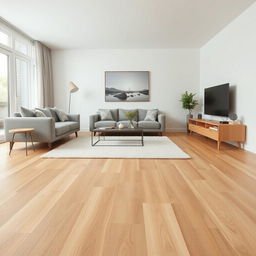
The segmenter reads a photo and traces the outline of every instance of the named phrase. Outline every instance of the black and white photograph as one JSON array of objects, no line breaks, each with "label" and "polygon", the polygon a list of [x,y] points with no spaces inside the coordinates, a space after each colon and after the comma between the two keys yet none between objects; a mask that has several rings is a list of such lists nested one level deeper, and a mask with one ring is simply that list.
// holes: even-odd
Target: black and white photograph
[{"label": "black and white photograph", "polygon": [[140,102],[149,101],[149,71],[105,71],[105,102]]}]

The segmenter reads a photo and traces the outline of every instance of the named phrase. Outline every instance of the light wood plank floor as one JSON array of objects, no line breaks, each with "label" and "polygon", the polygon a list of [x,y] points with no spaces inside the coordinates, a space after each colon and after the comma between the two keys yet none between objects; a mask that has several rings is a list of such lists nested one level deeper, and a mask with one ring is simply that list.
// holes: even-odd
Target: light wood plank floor
[{"label": "light wood plank floor", "polygon": [[145,255],[160,256],[184,255],[189,256],[217,256],[256,255],[256,155],[224,144],[221,151],[217,151],[215,142],[199,136],[177,133],[168,135],[178,145],[191,155],[192,159],[188,160],[126,159],[40,159],[40,155],[48,150],[44,144],[37,145],[35,154],[31,149],[27,158],[22,143],[15,144],[11,157],[8,156],[9,144],[0,144],[0,255],[51,256],[63,255],[67,256],[76,255],[90,256],[99,255],[112,256],[116,255],[141,256]]}]

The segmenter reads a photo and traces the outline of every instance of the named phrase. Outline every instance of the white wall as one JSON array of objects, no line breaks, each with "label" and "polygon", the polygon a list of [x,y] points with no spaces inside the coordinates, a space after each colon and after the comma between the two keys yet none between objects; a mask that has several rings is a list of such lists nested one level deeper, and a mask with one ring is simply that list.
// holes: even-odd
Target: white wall
[{"label": "white wall", "polygon": [[235,110],[239,117],[247,126],[247,138],[246,149],[256,153],[256,71],[256,4],[254,4],[204,46],[201,48],[200,67],[200,76],[201,93],[203,92],[203,88],[228,82],[233,86],[236,110]]},{"label": "white wall", "polygon": [[[130,50],[60,50],[52,51],[54,82],[55,105],[67,111],[68,99],[67,83],[71,80],[81,88],[78,92],[72,95],[72,106],[71,113],[81,113],[81,129],[88,130],[88,119],[89,115],[94,113],[100,108],[157,108],[167,114],[167,126],[168,130],[183,131],[185,128],[185,118],[186,112],[182,109],[179,100],[182,93],[186,90],[194,92],[199,92],[199,63],[200,61],[199,50],[191,49],[163,50]],[[104,71],[110,70],[135,70],[150,71],[151,94],[151,98],[150,102],[138,103],[106,103],[104,99]]]}]

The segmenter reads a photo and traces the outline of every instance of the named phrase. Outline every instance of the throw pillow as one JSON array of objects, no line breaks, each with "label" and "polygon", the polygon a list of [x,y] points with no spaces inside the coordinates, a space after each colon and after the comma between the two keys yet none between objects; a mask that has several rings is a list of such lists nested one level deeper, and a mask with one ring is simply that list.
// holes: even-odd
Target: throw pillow
[{"label": "throw pillow", "polygon": [[44,112],[41,111],[37,109],[35,111],[35,116],[38,117],[47,117]]},{"label": "throw pillow", "polygon": [[63,122],[70,120],[69,119],[66,113],[61,110],[60,110],[56,108],[55,110],[57,114],[60,121]]},{"label": "throw pillow", "polygon": [[53,118],[55,122],[61,121],[60,120],[57,114],[56,109],[57,108],[47,108],[50,110],[51,114],[51,115]]},{"label": "throw pillow", "polygon": [[21,113],[22,117],[35,117],[35,111],[33,109],[29,109],[24,107],[21,107]]},{"label": "throw pillow", "polygon": [[50,110],[47,108],[35,108],[35,109],[40,111],[44,113],[46,117],[52,117]]},{"label": "throw pillow", "polygon": [[111,111],[108,109],[99,109],[98,112],[100,114],[101,120],[113,120],[113,117]]},{"label": "throw pillow", "polygon": [[138,111],[137,109],[127,110],[123,109],[119,109],[119,121],[128,120],[128,118],[125,113],[128,112],[136,112],[136,116],[132,119],[135,121],[137,121],[138,117]]},{"label": "throw pillow", "polygon": [[156,109],[152,109],[154,110],[148,110],[146,116],[144,120],[147,121],[156,121],[157,116],[158,112],[158,110]]}]

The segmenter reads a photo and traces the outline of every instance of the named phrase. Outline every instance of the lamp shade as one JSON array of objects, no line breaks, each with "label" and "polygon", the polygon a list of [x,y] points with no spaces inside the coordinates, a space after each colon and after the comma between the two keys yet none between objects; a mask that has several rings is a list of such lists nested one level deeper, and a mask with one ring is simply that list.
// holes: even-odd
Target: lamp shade
[{"label": "lamp shade", "polygon": [[79,90],[79,89],[71,80],[71,83],[70,81],[68,85],[70,93],[73,93]]}]

